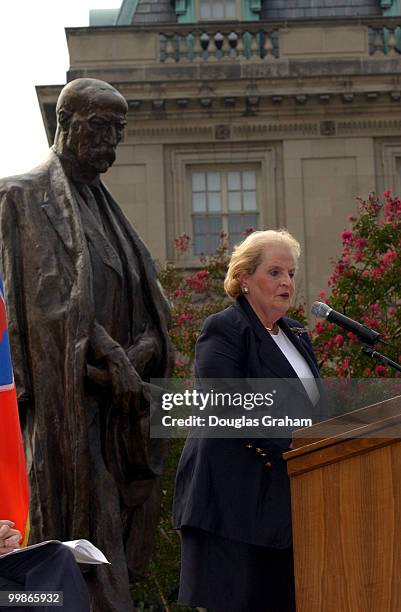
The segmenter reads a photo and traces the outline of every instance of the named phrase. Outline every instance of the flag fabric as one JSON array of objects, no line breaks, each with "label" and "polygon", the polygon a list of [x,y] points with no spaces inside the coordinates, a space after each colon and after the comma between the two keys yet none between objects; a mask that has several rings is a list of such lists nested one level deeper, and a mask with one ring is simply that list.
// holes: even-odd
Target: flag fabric
[{"label": "flag fabric", "polygon": [[27,541],[28,529],[29,494],[25,459],[19,420],[16,394],[11,359],[4,296],[3,283],[0,275],[0,519],[8,519],[14,522],[16,527],[23,535],[23,540]]}]

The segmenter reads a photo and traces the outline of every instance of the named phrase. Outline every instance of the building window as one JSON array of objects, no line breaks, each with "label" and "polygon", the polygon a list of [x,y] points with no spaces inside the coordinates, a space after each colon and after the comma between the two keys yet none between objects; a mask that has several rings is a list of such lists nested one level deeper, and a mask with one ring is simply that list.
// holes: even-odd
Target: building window
[{"label": "building window", "polygon": [[[383,186],[382,191],[391,191],[394,196],[400,197],[401,191],[401,148],[400,146],[395,154],[393,162],[393,169],[391,178],[387,178]],[[391,166],[389,163],[390,168],[386,168],[387,175],[391,174],[387,171],[390,170],[391,173]]]},{"label": "building window", "polygon": [[[282,179],[281,145],[277,143],[244,141],[244,142],[188,144],[174,145],[166,149],[167,168],[172,169],[166,173],[166,234],[168,246],[168,258],[182,268],[196,267],[200,265],[199,254],[208,252],[212,253],[219,244],[221,231],[230,234],[230,247],[244,237],[240,234],[250,227],[260,229],[279,227],[285,225],[284,211],[281,202],[281,193],[277,195],[277,186]],[[184,253],[177,254],[174,248],[174,240],[185,233],[191,237],[191,249]]]},{"label": "building window", "polygon": [[376,142],[376,154],[379,160],[381,156],[381,166],[378,166],[377,181],[377,187],[379,192],[381,191],[390,190],[396,194],[401,194],[401,143],[394,140],[377,139]]},{"label": "building window", "polygon": [[256,229],[258,225],[257,180],[257,173],[255,168],[243,169],[238,168],[222,169],[204,169],[199,168],[191,170],[191,186],[192,228],[194,255],[209,254],[215,252],[221,240],[221,233],[227,234],[230,249],[243,238],[245,232],[250,228]]},{"label": "building window", "polygon": [[200,0],[200,20],[221,20],[225,19],[230,20],[238,19],[237,0]]}]

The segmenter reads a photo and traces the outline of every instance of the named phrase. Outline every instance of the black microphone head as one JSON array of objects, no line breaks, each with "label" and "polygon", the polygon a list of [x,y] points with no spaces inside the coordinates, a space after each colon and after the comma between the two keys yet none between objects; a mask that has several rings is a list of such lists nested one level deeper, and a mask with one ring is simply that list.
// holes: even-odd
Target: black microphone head
[{"label": "black microphone head", "polygon": [[323,319],[327,317],[331,311],[332,310],[327,304],[317,301],[315,301],[312,306],[311,308],[311,312],[315,317]]}]

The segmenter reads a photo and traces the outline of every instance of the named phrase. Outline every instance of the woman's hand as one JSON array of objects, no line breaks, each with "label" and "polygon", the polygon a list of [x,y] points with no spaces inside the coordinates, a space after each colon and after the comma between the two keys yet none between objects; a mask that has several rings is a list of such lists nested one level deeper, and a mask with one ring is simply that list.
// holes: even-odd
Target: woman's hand
[{"label": "woman's hand", "polygon": [[19,542],[22,537],[21,533],[17,530],[13,529],[14,525],[13,521],[5,520],[0,520],[0,555],[6,554],[19,547]]}]

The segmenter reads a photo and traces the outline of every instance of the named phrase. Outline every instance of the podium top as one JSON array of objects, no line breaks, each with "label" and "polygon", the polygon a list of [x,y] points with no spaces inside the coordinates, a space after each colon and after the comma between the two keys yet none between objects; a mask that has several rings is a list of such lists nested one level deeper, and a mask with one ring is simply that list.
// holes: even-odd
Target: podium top
[{"label": "podium top", "polygon": [[[292,439],[293,449],[283,455],[287,462],[312,453],[320,453],[329,446],[342,446],[333,453],[338,461],[346,454],[367,451],[374,447],[383,446],[396,442],[401,439],[401,395],[396,397],[338,416],[294,432]],[[340,443],[348,441],[345,445]]]}]

